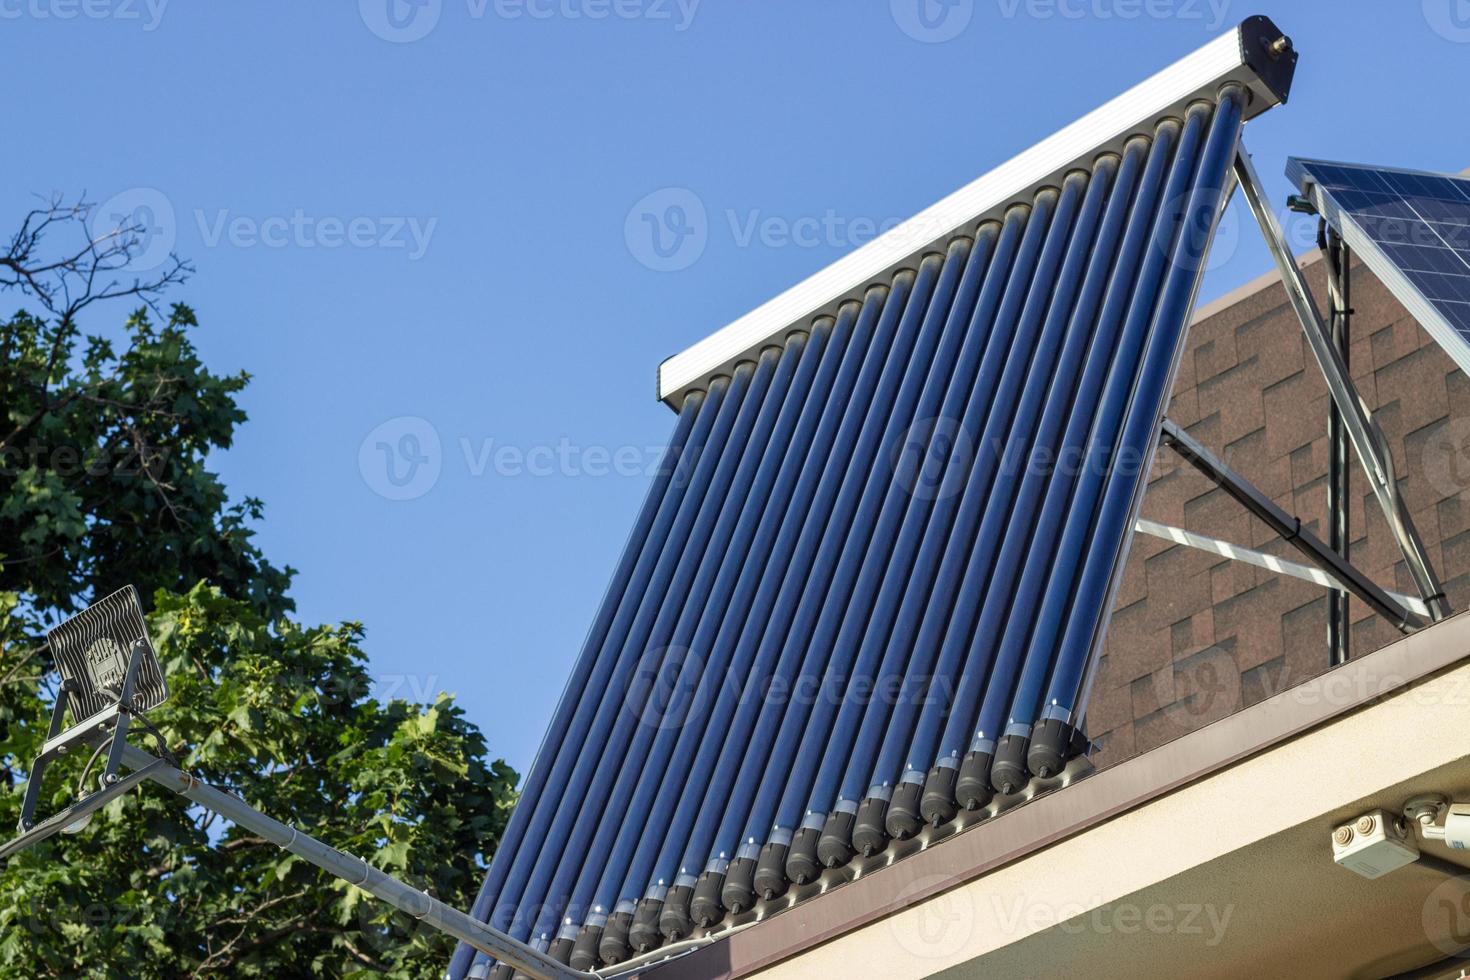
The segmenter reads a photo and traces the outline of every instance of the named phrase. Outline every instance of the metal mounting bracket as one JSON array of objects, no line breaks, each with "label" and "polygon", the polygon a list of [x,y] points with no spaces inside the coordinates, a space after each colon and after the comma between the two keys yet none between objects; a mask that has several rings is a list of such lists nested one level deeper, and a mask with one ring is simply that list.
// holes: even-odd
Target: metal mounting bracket
[{"label": "metal mounting bracket", "polygon": [[61,684],[53,710],[47,737],[32,764],[23,799],[18,829],[24,833],[35,828],[35,816],[45,771],[53,761],[69,752],[73,746],[100,744],[107,736],[112,739],[101,778],[102,786],[108,786],[118,781],[123,749],[129,726],[138,677],[143,664],[152,654],[147,642],[142,638],[131,645],[117,703],[84,719],[78,719],[72,728],[62,731],[67,710],[75,710],[82,702],[76,695],[81,685],[74,679],[67,679]]},{"label": "metal mounting bracket", "polygon": [[[1351,467],[1348,437],[1343,424],[1342,412],[1332,402],[1328,420],[1328,450],[1329,458],[1327,514],[1330,549],[1346,557],[1350,557],[1351,544],[1350,523]],[[1318,246],[1327,264],[1330,311],[1330,332],[1332,342],[1351,378],[1350,352],[1351,304],[1351,255],[1346,245],[1319,215],[1318,222]],[[1330,661],[1334,666],[1350,659],[1350,613],[1349,592],[1335,589],[1330,597],[1327,635]]]},{"label": "metal mounting bracket", "polygon": [[1296,313],[1328,386],[1331,397],[1341,417],[1343,426],[1398,543],[1417,588],[1429,609],[1432,621],[1444,619],[1450,612],[1441,584],[1433,568],[1407,508],[1398,491],[1390,449],[1368,406],[1356,389],[1287,244],[1283,231],[1243,143],[1239,144],[1234,170],[1280,273],[1288,299]]}]

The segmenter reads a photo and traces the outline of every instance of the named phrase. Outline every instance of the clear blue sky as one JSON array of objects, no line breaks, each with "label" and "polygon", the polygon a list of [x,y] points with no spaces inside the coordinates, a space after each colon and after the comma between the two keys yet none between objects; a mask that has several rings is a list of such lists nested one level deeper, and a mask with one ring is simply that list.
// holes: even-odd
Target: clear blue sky
[{"label": "clear blue sky", "polygon": [[[244,401],[251,418],[234,449],[215,460],[233,490],[268,502],[259,538],[273,560],[300,568],[294,595],[305,620],[361,619],[384,692],[456,692],[499,756],[527,767],[642,494],[651,450],[667,436],[673,416],[653,398],[657,363],[862,243],[870,226],[912,214],[1254,13],[1271,13],[1302,51],[1292,103],[1249,125],[1246,137],[1279,202],[1288,153],[1452,171],[1470,165],[1470,1],[1311,0],[1247,5],[1219,0],[743,0],[253,0],[247,4],[146,0],[0,0],[0,32],[10,85],[1,220],[10,229],[34,192],[83,192],[118,209],[150,208],[160,237],[198,265],[198,276],[175,296],[199,311],[198,342],[211,366],[255,375]],[[1237,208],[1204,299],[1267,271],[1269,260]],[[695,244],[665,259],[652,249],[635,204],[655,192],[654,205],[684,204]],[[388,480],[379,441],[428,462]]]}]

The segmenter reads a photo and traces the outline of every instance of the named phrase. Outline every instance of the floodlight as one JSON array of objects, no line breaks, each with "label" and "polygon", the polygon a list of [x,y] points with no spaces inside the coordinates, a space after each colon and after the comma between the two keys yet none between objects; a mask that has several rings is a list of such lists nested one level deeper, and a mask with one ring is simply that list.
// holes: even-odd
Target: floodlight
[{"label": "floodlight", "polygon": [[133,710],[141,712],[156,708],[167,699],[169,691],[150,641],[136,590],[129,585],[106,597],[48,632],[47,642],[57,661],[61,676],[77,685],[72,694],[73,714],[84,719],[115,708],[123,698],[122,691],[135,647],[139,654],[131,698]]},{"label": "floodlight", "polygon": [[[97,810],[149,779],[377,897],[537,980],[598,980],[594,974],[580,972],[446,904],[379,871],[365,861],[335,849],[256,810],[237,797],[207,785],[178,766],[158,729],[143,716],[166,701],[169,691],[150,639],[136,590],[128,585],[47,632],[47,640],[62,678],[46,738],[30,772],[23,802],[19,836],[0,846],[0,861],[60,833],[81,831]],[[68,752],[91,748],[92,754],[83,775],[83,785],[100,756],[107,755],[96,789],[40,823],[34,819],[45,770],[52,761]],[[134,721],[157,739],[163,759],[126,742]]]},{"label": "floodlight", "polygon": [[[34,819],[45,772],[50,763],[77,746],[92,745],[98,755],[106,748],[107,759],[99,779],[99,792],[108,795],[87,810],[87,815],[107,800],[127,790],[116,788],[128,728],[133,718],[164,703],[169,692],[150,640],[135,587],[128,585],[47,632],[47,644],[56,660],[62,679],[52,713],[48,735],[32,766],[23,802],[19,829],[25,834],[37,828]],[[65,821],[55,829],[73,825],[76,821]],[[73,722],[64,728],[68,712]]]}]

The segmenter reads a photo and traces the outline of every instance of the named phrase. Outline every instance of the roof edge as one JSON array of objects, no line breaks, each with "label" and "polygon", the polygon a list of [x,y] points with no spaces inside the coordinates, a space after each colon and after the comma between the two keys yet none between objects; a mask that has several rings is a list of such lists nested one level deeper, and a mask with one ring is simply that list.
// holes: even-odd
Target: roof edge
[{"label": "roof edge", "polygon": [[1470,614],[1461,614],[1423,629],[1190,733],[937,841],[922,850],[746,927],[715,937],[713,943],[639,971],[642,980],[722,980],[744,976],[994,871],[1171,793],[1463,665],[1470,645]]}]

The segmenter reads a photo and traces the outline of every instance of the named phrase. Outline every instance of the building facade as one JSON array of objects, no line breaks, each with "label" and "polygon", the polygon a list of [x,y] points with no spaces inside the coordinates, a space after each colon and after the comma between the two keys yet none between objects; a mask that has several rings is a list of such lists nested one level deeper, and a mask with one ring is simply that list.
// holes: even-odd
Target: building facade
[{"label": "building facade", "polygon": [[[1328,594],[1321,586],[1138,533],[1117,598],[1087,718],[1099,768],[1128,759],[1327,671]],[[1168,415],[1322,539],[1327,540],[1328,396],[1326,384],[1274,272],[1202,308],[1195,319],[1170,402]],[[1350,366],[1357,388],[1371,407],[1391,446],[1400,488],[1455,612],[1470,604],[1470,381],[1365,267],[1353,264]],[[1155,457],[1142,517],[1285,557],[1300,557],[1273,532],[1165,447]],[[1414,596],[1415,587],[1356,457],[1352,459],[1350,559],[1380,586]],[[1399,637],[1395,628],[1354,598],[1350,604],[1352,656],[1375,651]],[[1327,311],[1326,266],[1315,252],[1299,260],[1323,310]]]}]

